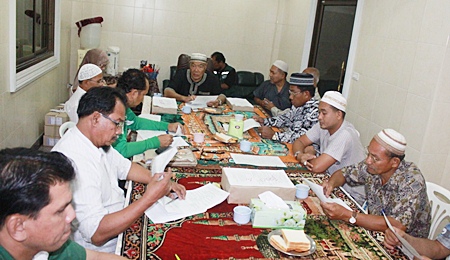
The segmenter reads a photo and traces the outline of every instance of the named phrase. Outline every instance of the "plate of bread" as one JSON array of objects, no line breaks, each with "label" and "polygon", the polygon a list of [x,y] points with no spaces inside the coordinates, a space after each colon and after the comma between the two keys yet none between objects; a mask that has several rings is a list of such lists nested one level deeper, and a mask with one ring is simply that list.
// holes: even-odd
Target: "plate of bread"
[{"label": "plate of bread", "polygon": [[274,230],[268,234],[268,240],[271,246],[272,246],[279,251],[285,254],[293,256],[306,256],[314,253],[316,249],[316,245],[313,239],[309,236],[305,234],[303,230],[283,229]]}]

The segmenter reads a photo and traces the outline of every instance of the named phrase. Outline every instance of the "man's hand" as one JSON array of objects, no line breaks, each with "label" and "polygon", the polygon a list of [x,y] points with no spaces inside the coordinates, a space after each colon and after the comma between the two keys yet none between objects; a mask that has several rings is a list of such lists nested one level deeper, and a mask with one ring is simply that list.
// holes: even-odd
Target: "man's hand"
[{"label": "man's hand", "polygon": [[[401,244],[400,242],[393,232],[388,227],[385,232],[384,244],[386,248],[390,249],[394,249],[397,246]],[[393,227],[395,231],[399,236],[403,237],[405,236],[405,232],[400,229]]]},{"label": "man's hand", "polygon": [[263,126],[259,128],[258,127],[258,132],[259,132],[261,137],[263,138],[270,139],[272,138],[275,132],[270,128],[272,127]]},{"label": "man's hand", "polygon": [[346,209],[342,206],[336,203],[321,202],[320,204],[324,212],[330,219],[335,220],[342,220],[346,221],[350,219],[352,212]]},{"label": "man's hand", "polygon": [[329,197],[332,192],[334,188],[328,181],[329,180],[325,180],[322,184],[324,195],[327,197]]},{"label": "man's hand", "polygon": [[172,132],[176,132],[178,127],[179,125],[180,127],[183,132],[183,128],[182,124],[181,124],[177,122],[175,123],[170,123],[168,126],[168,131]]},{"label": "man's hand", "polygon": [[269,100],[265,98],[262,103],[262,105],[265,109],[269,110],[273,107],[275,107],[275,105]]},{"label": "man's hand", "polygon": [[308,161],[317,158],[316,156],[308,153],[304,153],[300,155],[296,158],[300,163],[301,165],[306,167],[308,170],[312,170],[313,165]]},{"label": "man's hand", "polygon": [[182,101],[186,103],[190,102],[195,100],[196,96],[194,95],[191,95],[187,96],[183,96]]},{"label": "man's hand", "polygon": [[159,135],[158,138],[160,143],[160,147],[166,147],[170,145],[173,141],[173,136],[170,134],[162,134],[164,135]]},{"label": "man's hand", "polygon": [[215,108],[219,106],[219,100],[214,100],[212,101],[208,101],[207,104],[208,107],[212,107]]},{"label": "man's hand", "polygon": [[[169,168],[168,172],[160,173],[158,173],[153,176],[148,184],[146,192],[144,194],[145,197],[155,202],[170,192],[171,188],[171,181],[172,173],[170,169]],[[161,177],[162,175],[162,179],[160,179]]]},{"label": "man's hand", "polygon": [[186,193],[186,188],[182,185],[175,182],[171,182],[171,190],[175,192],[178,196],[181,199],[185,199]]},{"label": "man's hand", "polygon": [[252,118],[257,122],[261,124],[265,123],[264,122],[264,118],[260,117],[261,116],[254,115]]}]

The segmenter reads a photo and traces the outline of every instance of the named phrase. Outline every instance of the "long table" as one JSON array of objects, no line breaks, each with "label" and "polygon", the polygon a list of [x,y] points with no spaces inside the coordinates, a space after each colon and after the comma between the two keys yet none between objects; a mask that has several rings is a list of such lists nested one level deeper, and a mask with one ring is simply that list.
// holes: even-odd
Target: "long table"
[{"label": "long table", "polygon": [[[137,220],[120,236],[116,253],[131,259],[176,259],[175,254],[181,259],[290,259],[294,258],[278,251],[269,244],[267,236],[271,229],[252,228],[251,223],[244,225],[239,225],[234,222],[232,210],[236,206],[225,201],[203,213],[163,224],[154,224],[144,215]],[[378,232],[371,232],[359,227],[340,221],[329,220],[322,211],[319,200],[311,191],[310,196],[301,202],[308,214],[304,232],[315,240],[317,248],[313,254],[302,258],[307,259],[407,259],[402,253],[397,250],[388,251],[382,246],[383,234]],[[220,157],[205,157],[205,153],[201,149],[196,155],[200,163],[195,167],[176,167],[171,169],[176,175],[176,180],[188,189],[194,189],[209,183],[221,183],[221,167],[232,165],[241,168],[228,160],[226,152]],[[286,173],[294,183],[298,183],[301,178],[307,178],[312,181],[319,184],[329,176],[325,174],[313,174],[308,172],[296,163],[290,150],[282,159],[287,165]],[[183,115],[187,133],[200,130],[211,135],[209,126],[203,124],[206,115],[199,114]],[[125,203],[129,204],[140,198],[145,191],[145,185],[130,182]],[[333,195],[342,198],[352,209],[360,211],[355,202],[341,190],[336,190]],[[222,147],[236,153],[236,146],[224,145],[209,139],[202,147]],[[256,142],[261,141],[258,135],[249,131],[248,135]],[[261,114],[261,110],[255,109],[255,113]],[[258,155],[258,150],[253,152]]]}]

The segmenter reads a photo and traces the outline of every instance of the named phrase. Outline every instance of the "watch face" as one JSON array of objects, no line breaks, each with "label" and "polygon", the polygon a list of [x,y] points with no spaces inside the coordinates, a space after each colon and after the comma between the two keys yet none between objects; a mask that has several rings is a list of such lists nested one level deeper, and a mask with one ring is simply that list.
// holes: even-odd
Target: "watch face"
[{"label": "watch face", "polygon": [[349,220],[349,223],[354,224],[356,223],[356,218],[352,216]]}]

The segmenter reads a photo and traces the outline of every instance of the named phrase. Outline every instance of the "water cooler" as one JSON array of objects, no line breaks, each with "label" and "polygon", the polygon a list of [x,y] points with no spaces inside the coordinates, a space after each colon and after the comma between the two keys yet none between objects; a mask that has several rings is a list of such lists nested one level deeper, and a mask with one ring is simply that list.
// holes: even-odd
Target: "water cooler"
[{"label": "water cooler", "polygon": [[120,48],[115,46],[109,46],[106,53],[107,53],[109,61],[109,65],[108,63],[106,70],[106,73],[110,75],[115,76],[118,74],[119,70],[119,56]]}]

